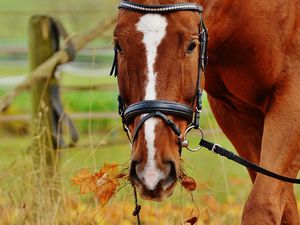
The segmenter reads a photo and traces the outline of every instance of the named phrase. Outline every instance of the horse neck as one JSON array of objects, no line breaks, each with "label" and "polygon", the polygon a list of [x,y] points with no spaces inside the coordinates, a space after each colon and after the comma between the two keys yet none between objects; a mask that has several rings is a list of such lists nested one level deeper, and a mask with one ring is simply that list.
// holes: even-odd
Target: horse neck
[{"label": "horse neck", "polygon": [[[278,0],[274,1],[260,0],[250,0],[246,1],[234,0],[197,0],[204,8],[204,18],[210,33],[210,49],[212,50],[217,48],[234,35],[236,36],[240,33],[250,36],[255,33],[257,39],[265,39],[267,35],[272,40],[276,39],[278,36],[287,37],[286,30],[293,30],[292,23],[294,19],[296,10],[295,11],[296,0],[286,1]],[[265,43],[271,43],[269,40]],[[270,36],[274,34],[274,38]],[[289,19],[291,22],[289,25]]]},{"label": "horse neck", "polygon": [[245,16],[245,12],[241,12],[242,8],[240,6],[243,1],[235,0],[198,0],[198,3],[204,7],[203,15],[204,19],[209,31],[210,37],[210,49],[214,49],[218,48],[220,44],[224,43],[235,31],[238,27],[238,22],[239,24],[240,18],[238,17]]}]

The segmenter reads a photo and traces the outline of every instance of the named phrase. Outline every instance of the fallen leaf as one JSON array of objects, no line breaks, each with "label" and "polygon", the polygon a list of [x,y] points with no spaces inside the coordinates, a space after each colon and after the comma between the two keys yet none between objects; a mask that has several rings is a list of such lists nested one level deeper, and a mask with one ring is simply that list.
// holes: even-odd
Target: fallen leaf
[{"label": "fallen leaf", "polygon": [[195,191],[197,187],[196,181],[192,178],[187,176],[188,175],[183,174],[180,178],[182,186],[188,191]]},{"label": "fallen leaf", "polygon": [[116,164],[104,164],[104,165],[100,170],[99,172],[95,173],[95,175],[98,179],[102,177],[103,175],[107,173],[111,176],[117,176],[118,174],[118,165]]},{"label": "fallen leaf", "polygon": [[86,169],[82,169],[71,179],[72,181],[72,185],[76,186],[76,185],[80,186],[80,194],[86,194],[91,192],[95,192],[96,188],[96,183],[94,175],[89,171]]},{"label": "fallen leaf", "polygon": [[188,223],[191,225],[195,225],[197,223],[198,219],[198,217],[193,217],[191,218],[185,222]]},{"label": "fallen leaf", "polygon": [[117,180],[113,179],[108,179],[102,184],[100,185],[102,186],[97,186],[96,196],[99,201],[102,204],[100,205],[105,205],[111,198],[115,193],[116,192],[118,185],[119,187],[119,183]]},{"label": "fallen leaf", "polygon": [[95,195],[101,204],[102,205],[106,204],[111,198],[115,193],[119,185],[119,180],[125,177],[125,175],[119,172],[119,168],[117,164],[104,164],[100,171],[93,174],[87,169],[83,169],[78,173],[71,179],[73,184],[80,186],[80,194],[86,194],[91,192],[95,193]]}]

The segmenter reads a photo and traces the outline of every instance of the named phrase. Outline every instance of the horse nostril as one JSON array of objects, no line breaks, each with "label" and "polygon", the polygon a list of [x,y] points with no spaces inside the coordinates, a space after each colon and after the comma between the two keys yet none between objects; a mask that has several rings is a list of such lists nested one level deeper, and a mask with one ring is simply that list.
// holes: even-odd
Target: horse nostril
[{"label": "horse nostril", "polygon": [[177,173],[175,163],[172,161],[169,162],[171,166],[170,175],[168,176],[174,178],[172,179],[177,179]]},{"label": "horse nostril", "polygon": [[175,163],[173,161],[169,161],[167,162],[170,166],[170,171],[164,182],[164,188],[166,189],[172,185],[177,179],[177,173]]},{"label": "horse nostril", "polygon": [[134,160],[131,162],[130,171],[130,178],[133,180],[139,180],[137,173],[137,166],[139,163],[139,162]]}]

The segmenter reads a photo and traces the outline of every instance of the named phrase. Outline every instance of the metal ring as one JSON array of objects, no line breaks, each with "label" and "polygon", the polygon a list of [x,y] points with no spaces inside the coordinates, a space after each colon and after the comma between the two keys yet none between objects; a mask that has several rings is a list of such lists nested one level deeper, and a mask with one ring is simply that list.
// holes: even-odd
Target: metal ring
[{"label": "metal ring", "polygon": [[[181,147],[185,147],[188,150],[192,152],[196,152],[200,150],[203,147],[199,145],[197,148],[193,148],[189,147],[189,144],[187,138],[189,132],[193,129],[195,129],[195,126],[193,125],[191,126],[189,126],[186,130],[184,135],[184,139],[183,143],[186,143]],[[201,128],[196,129],[199,130],[199,131],[201,135],[201,139],[205,138],[204,137],[204,134]]]},{"label": "metal ring", "polygon": [[133,145],[133,140],[132,135],[127,125],[123,124],[123,129],[125,132],[127,136],[129,143],[132,148]]},{"label": "metal ring", "polygon": [[199,113],[203,112],[202,111],[202,109],[198,109],[198,107],[196,107],[196,111]]}]

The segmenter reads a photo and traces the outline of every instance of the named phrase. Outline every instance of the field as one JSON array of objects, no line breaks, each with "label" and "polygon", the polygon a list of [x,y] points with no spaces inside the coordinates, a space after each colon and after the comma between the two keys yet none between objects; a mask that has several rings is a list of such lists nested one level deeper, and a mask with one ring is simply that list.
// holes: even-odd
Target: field
[{"label": "field", "polygon": [[[121,129],[121,120],[106,120],[82,121],[76,121],[81,137],[78,147],[61,150],[60,175],[62,182],[60,190],[62,198],[54,212],[48,211],[42,217],[43,224],[135,224],[135,218],[131,216],[134,206],[133,194],[129,184],[123,187],[109,203],[103,208],[99,207],[91,195],[80,196],[78,188],[72,187],[70,180],[81,168],[87,168],[95,172],[106,163],[114,162],[127,165],[130,157],[130,148]],[[193,193],[186,192],[182,187],[178,186],[172,197],[163,203],[155,203],[141,200],[142,208],[142,216],[143,224],[184,224],[184,221],[193,216],[199,216],[199,224],[219,224],[230,225],[239,224],[243,206],[251,187],[250,180],[245,169],[233,163],[204,150],[197,153],[183,152],[184,167],[192,177],[197,180],[197,190]],[[31,211],[35,200],[36,187],[34,184],[37,172],[34,168],[30,148],[32,140],[29,134],[23,135],[13,135],[7,132],[1,132],[0,151],[1,158],[0,169],[0,212],[3,218],[1,224],[34,224],[34,216]],[[100,111],[114,111],[117,107],[116,100],[117,93],[116,89],[106,92],[93,90],[80,93],[74,92],[63,93],[63,101],[68,112],[77,111],[95,112]],[[206,138],[219,143],[223,146],[233,149],[229,142],[219,130],[210,112],[202,116],[202,126],[207,131]],[[10,113],[30,112],[30,97],[28,93],[19,97],[9,110]],[[61,85],[76,85],[82,82],[71,74],[64,74]],[[92,84],[115,83],[114,79],[103,77],[99,79],[90,80]],[[41,197],[38,201],[46,201],[47,197]],[[12,71],[6,68],[6,73],[12,73]],[[39,187],[47,191],[47,186]],[[208,104],[205,100],[205,108],[208,109]],[[19,126],[10,123],[10,127]],[[197,140],[198,136],[194,135],[193,139]],[[296,193],[299,197],[299,187]],[[53,220],[49,222],[49,216]],[[6,90],[2,89],[2,93]]]},{"label": "field", "polygon": [[[199,216],[201,221],[209,220],[205,224],[224,224],[237,224],[241,213],[242,206],[250,186],[249,180],[245,178],[245,170],[208,152],[190,153],[184,151],[183,158],[185,167],[189,174],[197,180],[198,184],[197,191],[191,195],[178,186],[172,198],[163,203],[141,202],[143,208],[142,213],[142,219],[149,222],[144,224],[180,224],[180,218],[189,219],[189,214]],[[77,188],[71,187],[70,178],[81,168],[88,168],[95,172],[105,163],[115,162],[120,163],[126,163],[129,158],[130,149],[126,143],[114,144],[110,138],[106,139],[104,134],[82,137],[81,144],[87,146],[68,150],[64,150],[61,162],[61,174],[63,181],[62,188],[64,203],[59,206],[67,211],[62,214],[58,214],[59,219],[65,215],[71,216],[74,214],[78,216],[69,220],[65,220],[66,224],[84,224],[82,223],[74,223],[75,218],[80,221],[85,220],[85,224],[90,224],[92,220],[100,221],[99,224],[108,224],[107,219],[111,217],[121,221],[112,224],[126,224],[126,218],[133,220],[131,213],[134,207],[131,189],[129,185],[119,192],[104,209],[98,209],[92,200],[92,196],[79,197]],[[35,172],[32,168],[31,154],[28,148],[31,140],[27,137],[17,137],[3,136],[5,141],[1,141],[1,158],[6,160],[1,163],[1,194],[0,198],[1,210],[5,219],[3,224],[24,224],[24,218],[29,217],[25,224],[32,224],[30,212],[34,190],[32,177]],[[159,216],[160,223],[148,221],[151,217],[154,221],[157,213]],[[173,215],[166,218],[163,214],[168,215],[174,209]],[[119,207],[120,211],[114,212],[115,204]],[[76,206],[68,208],[71,203]],[[226,141],[222,139],[222,143],[226,145]]]},{"label": "field", "polygon": [[[45,177],[40,177],[41,171],[46,170],[46,163],[41,160],[38,168],[33,158],[32,144],[33,139],[31,122],[26,120],[14,121],[0,121],[0,225],[106,225],[110,224],[123,225],[137,224],[132,214],[134,207],[133,190],[129,183],[124,184],[111,200],[104,207],[100,207],[93,195],[80,195],[78,187],[72,186],[71,179],[81,168],[86,168],[93,172],[97,171],[106,163],[118,163],[123,168],[128,168],[130,157],[130,147],[122,130],[120,119],[93,119],[87,118],[74,121],[80,135],[80,141],[75,147],[58,150],[59,160],[59,167],[55,175],[55,181],[58,185],[48,186],[44,181]],[[243,206],[251,189],[251,184],[246,169],[230,161],[205,150],[194,153],[184,150],[182,155],[183,165],[186,172],[197,181],[197,189],[193,193],[188,192],[178,184],[173,195],[163,203],[158,203],[140,200],[142,207],[142,212],[141,216],[143,225],[168,225],[187,224],[187,220],[193,217],[198,217],[198,225],[238,225],[242,214]],[[20,55],[10,54],[3,50],[10,47],[26,48],[27,38],[27,24],[31,14],[44,13],[54,15],[63,21],[69,31],[76,32],[82,31],[111,16],[116,12],[115,7],[118,1],[103,0],[99,1],[91,0],[81,1],[77,0],[51,1],[28,0],[25,4],[19,0],[0,0],[0,39],[0,97],[14,86],[1,84],[2,78],[18,77],[29,73],[26,52]],[[77,112],[91,113],[117,111],[117,84],[116,79],[107,75],[112,57],[112,52],[103,51],[111,47],[112,37],[110,30],[101,38],[88,45],[90,49],[101,49],[91,55],[79,54],[73,66],[82,67],[88,72],[78,74],[71,71],[64,71],[61,75],[60,86],[65,87],[112,85],[109,90],[95,90],[89,87],[84,91],[62,89],[62,100],[66,112],[70,114]],[[222,134],[215,121],[205,97],[204,102],[205,111],[201,118],[201,126],[204,130],[206,139],[216,142],[229,149],[234,150],[227,138]],[[0,115],[31,115],[31,94],[27,92],[19,96],[5,113]],[[50,201],[49,193],[54,190],[57,192],[57,200],[53,205]],[[192,142],[196,143],[200,140],[196,134],[192,134]],[[296,187],[295,192],[300,203],[300,188]],[[103,71],[94,76],[95,71]],[[68,134],[64,137],[68,141]]]},{"label": "field", "polygon": [[[92,196],[80,196],[78,188],[72,187],[70,179],[82,168],[87,168],[95,172],[106,163],[112,163],[127,164],[130,157],[130,148],[121,129],[121,120],[91,120],[75,121],[80,133],[80,141],[77,147],[69,149],[61,150],[60,175],[62,182],[61,191],[63,200],[58,204],[59,210],[56,215],[52,215],[54,225],[58,221],[64,224],[134,224],[135,218],[131,216],[134,205],[133,195],[130,185],[123,187],[110,202],[106,207],[99,209]],[[145,224],[179,224],[193,216],[199,216],[199,224],[237,224],[241,215],[242,206],[246,199],[251,186],[250,181],[247,177],[246,170],[209,152],[190,153],[184,150],[183,155],[184,167],[192,177],[198,181],[198,189],[193,193],[188,193],[183,188],[178,186],[173,196],[164,203],[155,203],[142,201],[142,218]],[[32,139],[28,133],[21,135],[15,132],[21,127],[29,125],[14,122],[2,124],[2,127],[6,130],[1,132],[0,151],[1,158],[0,169],[0,211],[3,216],[2,224],[32,224],[34,216],[31,212],[34,202],[34,195],[37,191],[34,182],[34,177],[37,172],[34,168],[30,148]],[[63,92],[63,101],[66,109],[69,113],[78,111],[83,112],[115,111],[117,107],[117,90],[108,91]],[[207,112],[202,119],[202,126],[207,132],[206,138],[217,142],[225,146],[232,148],[228,141],[218,130],[211,114]],[[30,113],[30,96],[28,92],[18,97],[18,98],[8,111],[8,114]],[[83,83],[82,78],[69,74],[63,74],[61,84],[68,86],[75,86]],[[6,74],[27,73],[26,66],[15,67],[1,64],[0,71]],[[104,76],[100,78],[86,79],[84,85],[99,84],[109,84],[116,83],[115,79]],[[9,88],[1,87],[1,94]],[[113,223],[109,223],[112,217],[116,219]],[[39,199],[44,202],[47,197]],[[205,100],[205,107],[208,108],[208,104]],[[42,216],[45,222],[48,217]],[[53,224],[48,221],[43,224]],[[195,142],[198,136],[194,135]],[[43,186],[39,188],[48,189]],[[115,211],[116,206],[119,210]],[[67,215],[68,219],[63,217]]]}]

